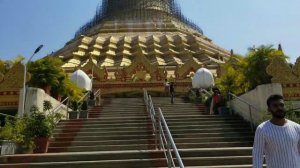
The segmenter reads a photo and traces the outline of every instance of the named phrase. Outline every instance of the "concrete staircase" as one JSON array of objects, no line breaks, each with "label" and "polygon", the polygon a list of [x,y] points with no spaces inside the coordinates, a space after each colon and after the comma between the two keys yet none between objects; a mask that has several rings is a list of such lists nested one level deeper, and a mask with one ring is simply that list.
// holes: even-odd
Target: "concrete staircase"
[{"label": "concrete staircase", "polygon": [[170,98],[158,98],[154,97],[153,100],[155,106],[161,108],[173,137],[184,163],[186,167],[209,168],[248,168],[252,167],[252,147],[254,135],[251,132],[251,127],[240,118],[236,116],[227,116],[209,115],[205,113],[205,107],[202,105],[197,105],[190,103],[185,103],[182,99],[176,98],[175,100],[175,104],[170,104]]},{"label": "concrete staircase", "polygon": [[115,167],[130,168],[135,167],[139,168],[154,167],[162,167],[166,166],[166,162],[162,153],[155,150],[153,137],[151,130],[152,125],[144,106],[142,98],[120,98],[116,99],[105,99],[102,107],[95,107],[89,110],[89,119],[72,120],[66,121],[61,121],[55,131],[53,140],[51,141],[48,154],[40,155],[30,155],[8,156],[0,157],[0,168],[6,168],[64,168],[70,167],[75,168],[110,168]]},{"label": "concrete staircase", "polygon": [[[166,161],[162,152],[155,150],[154,145],[154,137],[151,131],[152,124],[147,112],[146,113],[142,98],[120,98],[116,99],[104,99],[103,106],[90,109],[89,114],[89,119],[61,121],[55,131],[54,139],[51,141],[48,154],[38,155],[30,155],[4,156],[0,157],[0,168],[50,168],[54,167],[59,168],[111,168],[115,167],[130,168],[143,168],[166,167]],[[253,138],[250,128],[242,119],[234,116],[212,116],[205,114],[203,105],[195,105],[190,103],[186,103],[181,99],[175,99],[175,104],[171,106],[169,98],[153,98],[156,107],[161,107],[181,156],[186,167],[205,168],[251,168],[251,149]]]}]

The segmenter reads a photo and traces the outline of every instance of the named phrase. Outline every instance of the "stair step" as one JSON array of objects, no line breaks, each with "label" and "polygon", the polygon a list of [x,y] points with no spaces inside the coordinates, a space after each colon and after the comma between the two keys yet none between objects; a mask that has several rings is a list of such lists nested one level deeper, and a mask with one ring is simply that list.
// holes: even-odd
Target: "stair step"
[{"label": "stair step", "polygon": [[252,136],[247,136],[243,137],[242,136],[238,137],[222,137],[206,138],[176,138],[175,141],[176,145],[178,143],[200,143],[217,142],[225,142],[242,141],[253,141],[254,137]]},{"label": "stair step", "polygon": [[[148,125],[152,125],[152,123],[149,118],[149,121],[145,122],[131,122],[113,123],[106,123],[94,121],[95,122],[87,122],[81,123],[83,122],[78,122],[75,120],[67,122],[61,123],[59,123],[58,128],[65,127],[73,127],[71,126],[78,127],[86,127],[84,126],[90,127],[94,127],[92,126],[99,127],[106,127],[113,126],[111,127],[123,126],[123,124],[125,128],[127,126],[131,126]],[[184,122],[185,121],[177,122],[167,122],[167,123],[169,127],[174,126],[180,126],[199,125],[216,125],[217,128],[217,125],[230,124],[237,124],[244,125],[245,123],[246,122],[235,120],[232,121],[202,121]]]},{"label": "stair step", "polygon": [[64,133],[62,132],[66,133],[79,132],[77,131],[82,132],[95,132],[112,131],[137,131],[148,130],[150,129],[145,123],[145,126],[131,127],[117,127],[101,128],[80,128],[80,130],[79,130],[75,128],[70,128],[56,129],[55,128],[54,133]]},{"label": "stair step", "polygon": [[[117,114],[118,117],[148,117],[148,114],[147,113],[143,113],[139,112],[140,113],[123,113]],[[89,113],[89,115],[98,115],[100,116],[98,117],[107,118],[111,117],[116,116],[116,114],[110,113]]]},{"label": "stair step", "polygon": [[225,121],[219,120],[221,121],[196,121],[180,122],[171,122],[167,121],[168,126],[177,126],[181,125],[179,126],[195,125],[212,125],[216,124],[216,125],[220,124],[218,125],[227,124],[240,124],[242,125],[246,123],[244,122],[243,122],[236,120],[230,121],[232,120]]},{"label": "stair step", "polygon": [[152,139],[153,137],[153,135],[147,134],[140,134],[138,135],[98,135],[90,136],[92,135],[86,136],[79,136],[77,135],[76,137],[72,136],[56,137],[53,139],[56,141],[88,141],[88,140],[92,141],[96,141],[113,140],[123,140],[140,139]]},{"label": "stair step", "polygon": [[[200,119],[198,118],[203,119],[228,119],[226,120],[231,119],[236,120],[236,119],[240,120],[241,119],[234,116],[229,116],[213,115],[206,115],[208,114],[202,115],[190,115],[182,113],[181,114],[179,113],[177,114],[171,114],[173,115],[168,114],[164,114],[164,115],[167,119],[168,120],[173,119],[174,117],[174,119],[178,118],[182,119],[183,118],[195,118]],[[168,119],[167,117],[168,115]]]},{"label": "stair step", "polygon": [[[215,117],[217,118],[204,117],[198,116],[199,117],[186,118],[184,121],[186,122],[197,121],[195,122],[211,121],[224,121],[228,122],[233,121],[240,121],[240,119],[236,118],[219,118]],[[180,117],[176,117],[178,118],[166,118],[167,123],[175,121],[179,122],[177,121],[183,121]]]},{"label": "stair step", "polygon": [[180,152],[181,157],[196,157],[203,156],[208,157],[227,156],[247,156],[252,155],[252,147],[227,147],[223,147],[221,148],[202,148],[184,149],[179,149],[179,154]]},{"label": "stair step", "polygon": [[[76,132],[80,131],[82,132],[87,131],[85,132],[98,131],[108,131],[121,130],[125,131],[136,130],[145,130],[152,129],[152,125],[150,124],[143,124],[139,125],[130,127],[125,126],[123,127],[115,126],[115,127],[111,125],[108,127],[101,127],[101,124],[99,127],[95,126],[89,127],[59,127],[54,130],[55,133],[68,132]],[[241,124],[243,125],[235,124],[221,124],[217,125],[185,125],[187,126],[175,125],[169,126],[169,129],[173,130],[180,129],[204,129],[225,128],[238,128],[236,127],[242,128],[246,128],[250,129],[250,126],[247,124]]]},{"label": "stair step", "polygon": [[116,140],[98,141],[89,141],[58,141],[50,142],[50,147],[59,147],[76,146],[90,146],[107,145],[122,145],[131,144],[129,145],[138,144],[146,144],[146,145],[150,142],[154,142],[154,139],[132,139],[128,140]]},{"label": "stair step", "polygon": [[127,144],[129,145],[107,145],[89,146],[80,146],[64,147],[49,147],[49,151],[50,153],[62,151],[67,152],[82,152],[101,151],[113,151],[132,150],[150,150],[155,149],[155,145],[147,144],[135,144],[131,145]]},{"label": "stair step", "polygon": [[176,143],[176,145],[178,149],[193,148],[214,148],[231,147],[250,147],[254,144],[253,143],[252,141],[232,141],[230,142],[217,142],[199,143]]},{"label": "stair step", "polygon": [[[102,118],[95,118],[95,120],[88,121],[84,122],[82,122],[75,120],[71,120],[67,122],[67,125],[82,125],[82,126],[86,124],[111,124],[111,125],[115,124],[115,125],[123,123],[125,124],[130,123],[146,123],[144,124],[149,123],[151,123],[151,119],[150,118],[148,119],[140,120],[142,119],[138,120],[123,120],[123,122],[120,118],[120,120],[109,120],[109,121],[101,119]],[[89,118],[92,119],[94,118]]]},{"label": "stair step", "polygon": [[104,117],[97,119],[84,119],[80,120],[82,119],[76,120],[69,120],[61,121],[61,123],[68,122],[86,122],[101,121],[109,121],[120,120],[124,121],[129,120],[144,120],[149,118],[149,117],[145,115],[145,116],[128,117],[115,116],[113,117]]},{"label": "stair step", "polygon": [[252,156],[250,155],[248,156],[232,156],[214,157],[196,157],[182,158],[183,162],[184,162],[185,166],[200,166],[198,165],[204,166],[208,166],[227,165],[240,165],[244,164],[249,165],[247,164],[252,164]]},{"label": "stair step", "polygon": [[25,163],[30,161],[31,163],[52,162],[66,162],[85,161],[106,160],[120,160],[135,159],[156,158],[164,158],[162,151],[152,150],[134,150],[130,151],[107,151],[89,152],[59,153],[53,153],[55,154],[50,153],[41,155],[39,154],[20,155],[10,156],[1,156],[0,159],[0,164],[9,163]]},{"label": "stair step", "polygon": [[95,127],[99,128],[103,128],[118,127],[132,127],[147,126],[151,126],[152,128],[152,124],[149,120],[149,122],[142,122],[126,123],[114,123],[110,124],[94,123],[87,123],[83,125],[78,123],[71,123],[59,124],[57,128],[60,129],[62,129],[67,128],[65,129],[72,128],[95,128]]},{"label": "stair step", "polygon": [[175,125],[176,124],[172,125],[169,125],[169,129],[171,129],[171,130],[180,128],[183,129],[189,129],[193,128],[193,129],[197,128],[201,129],[202,128],[220,128],[231,127],[235,128],[240,127],[248,127],[250,128],[249,124],[243,123],[223,123],[219,124],[207,124],[197,125],[199,124],[192,125],[194,124],[186,125],[179,125],[181,124]]},{"label": "stair step", "polygon": [[[253,165],[251,164],[245,164],[243,165],[227,165],[211,166],[189,166],[185,168],[253,168]],[[264,164],[263,168],[267,168],[266,164],[265,166]]]},{"label": "stair step", "polygon": [[33,163],[13,164],[1,165],[0,163],[0,166],[3,166],[3,168],[22,168],[26,167],[35,168],[54,168],[52,167],[59,168],[64,168],[68,167],[77,168],[92,168],[99,167],[101,164],[101,168],[105,168],[120,167],[121,164],[123,168],[132,168],[137,166],[137,164],[139,168],[144,168],[155,167],[157,166],[162,167],[167,166],[166,164],[166,160],[164,159],[129,159],[127,160],[104,160],[84,161],[63,162],[51,162]]},{"label": "stair step", "polygon": [[[127,109],[119,108],[104,108],[100,110],[104,112],[106,111],[113,112],[123,111],[125,112],[132,111],[145,111],[145,108],[125,108]],[[96,111],[98,110],[93,110]],[[91,111],[93,111],[92,109]]]},{"label": "stair step", "polygon": [[242,136],[248,136],[252,134],[248,132],[250,131],[242,131],[238,132],[234,131],[235,132],[228,132],[224,133],[226,132],[209,133],[194,133],[184,134],[172,133],[172,135],[176,142],[176,138],[191,138],[208,137],[212,138],[215,137],[225,137]]},{"label": "stair step", "polygon": [[61,133],[54,133],[55,138],[56,137],[58,136],[60,137],[77,136],[93,136],[104,135],[102,136],[107,135],[136,135],[143,134],[141,135],[146,134],[152,134],[151,130],[143,130],[139,131],[139,130],[137,131],[125,131],[127,132],[121,131],[111,131],[107,132],[109,131],[104,132],[106,131],[89,132],[81,132],[81,131],[73,133],[72,132],[70,133],[66,132],[65,134],[65,132]]}]

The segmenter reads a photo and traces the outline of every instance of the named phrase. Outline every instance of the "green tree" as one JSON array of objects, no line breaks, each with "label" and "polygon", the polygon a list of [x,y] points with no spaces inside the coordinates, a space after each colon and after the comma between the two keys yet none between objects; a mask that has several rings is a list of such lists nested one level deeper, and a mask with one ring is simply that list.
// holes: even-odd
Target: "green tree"
[{"label": "green tree", "polygon": [[248,89],[249,85],[246,81],[246,77],[244,73],[244,71],[247,67],[247,63],[243,57],[239,55],[233,55],[229,61],[222,65],[222,74],[221,78],[217,79],[216,83],[219,88],[223,93],[223,94],[227,94],[229,91],[235,93],[235,94],[239,94],[243,93]]},{"label": "green tree", "polygon": [[[45,58],[44,58],[28,64],[28,70],[31,75],[31,79],[29,83],[30,86],[36,87],[44,89],[47,93],[53,95],[51,96],[57,97],[58,95],[63,97],[68,96],[76,100],[80,98],[83,94],[83,90],[81,89],[75,84],[70,80],[67,74],[61,67],[63,63],[60,59],[51,57],[47,57]],[[51,88],[51,90],[47,89]]]},{"label": "green tree", "polygon": [[249,84],[249,88],[250,90],[255,88],[259,85],[271,83],[272,76],[271,78],[271,76],[267,74],[266,70],[267,66],[271,63],[273,57],[276,56],[282,56],[286,58],[288,57],[286,56],[285,56],[283,52],[276,49],[271,45],[263,45],[256,48],[251,48],[249,49],[249,53],[246,55],[245,60],[248,64],[245,70],[244,71],[245,76],[247,76],[247,80]]},{"label": "green tree", "polygon": [[50,92],[49,88],[54,87],[58,87],[63,77],[64,79],[64,73],[61,67],[64,63],[59,59],[50,57],[46,57],[48,58],[41,59],[34,62],[30,62],[28,65],[28,72],[31,73],[31,79],[29,83],[30,86],[41,88],[45,90],[48,94]]},{"label": "green tree", "polygon": [[229,61],[222,65],[222,76],[216,81],[217,85],[223,92],[227,93],[230,91],[235,94],[239,95],[255,88],[259,85],[271,83],[271,76],[267,74],[266,70],[267,66],[271,63],[273,56],[280,56],[288,58],[281,50],[274,49],[272,45],[263,45],[258,47],[249,48],[249,52],[244,56],[237,55],[233,55]]},{"label": "green tree", "polygon": [[1,60],[0,58],[0,73],[5,74],[17,63],[18,63],[25,59],[23,56],[18,55],[15,59],[11,60]]}]

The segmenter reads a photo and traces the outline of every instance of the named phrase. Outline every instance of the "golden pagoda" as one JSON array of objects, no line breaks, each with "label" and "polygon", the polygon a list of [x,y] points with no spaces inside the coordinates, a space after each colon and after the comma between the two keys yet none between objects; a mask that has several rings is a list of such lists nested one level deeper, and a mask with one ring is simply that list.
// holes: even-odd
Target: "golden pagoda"
[{"label": "golden pagoda", "polygon": [[79,68],[94,77],[93,84],[93,89],[101,89],[103,95],[124,94],[128,94],[141,92],[144,87],[150,91],[158,93],[164,91],[163,84],[165,79],[175,82],[177,93],[185,93],[191,86],[191,79],[195,71],[202,67],[209,69],[216,77],[220,75],[220,65],[230,59],[230,52],[215,45],[212,40],[206,37],[200,27],[195,24],[184,16],[175,0],[103,0],[94,18],[79,29],[74,38],[65,45],[65,47],[54,53],[52,56],[62,58],[65,63],[63,67],[68,73],[72,73]]}]

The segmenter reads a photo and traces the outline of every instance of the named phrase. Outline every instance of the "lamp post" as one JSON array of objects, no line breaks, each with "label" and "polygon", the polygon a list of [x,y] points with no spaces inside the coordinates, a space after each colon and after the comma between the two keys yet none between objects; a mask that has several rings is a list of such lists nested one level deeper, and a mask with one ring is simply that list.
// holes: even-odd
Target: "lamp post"
[{"label": "lamp post", "polygon": [[26,80],[27,68],[27,64],[31,61],[35,54],[36,55],[43,47],[43,45],[40,45],[35,51],[26,63],[25,62],[24,69],[24,74],[23,89],[23,95],[22,106],[21,117],[23,117],[25,112],[25,106],[26,92],[27,88],[26,87]]}]

